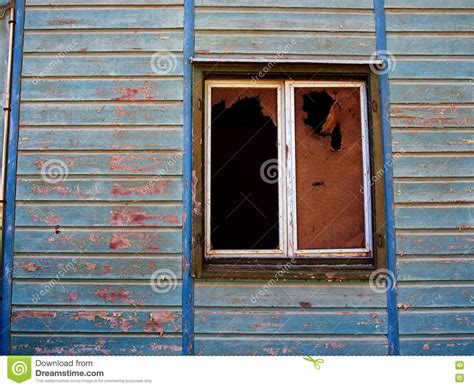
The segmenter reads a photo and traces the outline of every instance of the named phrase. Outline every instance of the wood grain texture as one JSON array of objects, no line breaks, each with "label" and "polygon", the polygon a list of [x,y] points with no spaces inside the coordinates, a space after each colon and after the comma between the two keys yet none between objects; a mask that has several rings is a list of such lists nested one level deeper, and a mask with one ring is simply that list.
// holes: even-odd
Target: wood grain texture
[{"label": "wood grain texture", "polygon": [[54,204],[30,203],[32,202],[17,204],[15,226],[54,226],[58,225],[66,227],[68,226],[113,227],[146,227],[164,226],[173,227],[181,226],[182,222],[182,206],[174,204],[159,204],[159,203],[135,205],[136,204],[112,204],[108,202],[104,204],[96,204],[82,203],[73,205],[58,203]]},{"label": "wood grain texture", "polygon": [[181,337],[177,335],[173,336],[165,336],[161,337],[156,335],[151,336],[109,335],[102,336],[98,335],[82,335],[78,336],[66,335],[57,335],[53,338],[49,335],[40,336],[37,334],[34,335],[16,334],[12,336],[12,342],[11,353],[17,355],[29,355],[33,354],[47,356],[76,356],[95,355],[99,356],[116,355],[135,355],[139,356],[166,355],[181,355]]},{"label": "wood grain texture", "polygon": [[314,336],[303,337],[287,336],[283,338],[276,336],[261,337],[241,336],[208,336],[196,335],[195,342],[196,355],[264,355],[268,356],[287,355],[297,355],[301,356],[309,354],[328,355],[386,355],[387,351],[387,346],[386,339],[381,336],[351,336],[347,337],[327,336],[318,337]]},{"label": "wood grain texture", "polygon": [[161,230],[157,228],[145,231],[125,230],[93,229],[87,230],[79,229],[77,230],[65,228],[50,228],[43,230],[18,228],[16,232],[15,247],[15,252],[40,252],[45,249],[49,252],[66,252],[89,253],[111,252],[120,253],[181,253],[181,230]]},{"label": "wood grain texture", "polygon": [[[38,129],[30,127],[21,127],[19,133],[19,149],[31,151],[64,150],[101,150],[105,151],[134,150],[180,150],[182,142],[182,128],[158,127],[135,128],[131,127],[108,127],[99,129],[96,127],[77,127],[65,125],[60,127],[50,127]],[[24,168],[20,163],[19,168]]]},{"label": "wood grain texture", "polygon": [[154,333],[161,336],[168,333],[178,333],[181,329],[181,311],[177,309],[129,310],[103,309],[96,310],[86,309],[46,309],[14,308],[11,316],[12,331],[17,332],[25,331],[42,333],[58,332],[93,333]]},{"label": "wood grain texture", "polygon": [[465,280],[470,281],[474,280],[474,259],[464,256],[457,257],[439,258],[435,256],[426,258],[409,258],[399,257],[397,261],[398,277],[399,281],[445,281],[454,280],[461,281]]},{"label": "wood grain texture", "polygon": [[49,183],[40,178],[18,178],[16,200],[65,201],[105,201],[109,200],[120,201],[140,200],[143,201],[181,200],[182,194],[182,186],[179,178],[171,178],[151,177],[147,179],[123,179],[118,178],[114,179],[106,178],[69,178],[58,183]]},{"label": "wood grain texture", "polygon": [[164,79],[122,79],[118,80],[110,79],[44,79],[38,82],[36,79],[23,79],[22,84],[22,101],[109,101],[175,101],[182,100],[182,79]]},{"label": "wood grain texture", "polygon": [[25,29],[45,30],[58,29],[128,29],[137,28],[142,29],[183,28],[183,11],[182,7],[170,8],[148,8],[144,10],[140,8],[120,8],[72,9],[55,7],[48,9],[37,9],[33,8],[27,9],[25,16]]},{"label": "wood grain texture", "polygon": [[118,306],[180,306],[181,302],[181,286],[179,282],[175,285],[170,287],[168,293],[157,293],[151,286],[149,281],[136,284],[129,282],[118,284],[109,284],[102,282],[98,284],[92,283],[70,283],[60,282],[51,287],[48,282],[44,282],[28,283],[16,281],[13,285],[13,304],[25,306],[51,306],[60,305],[83,306],[107,306],[111,305]]},{"label": "wood grain texture", "polygon": [[69,279],[93,279],[102,280],[106,279],[125,280],[149,280],[152,274],[159,270],[168,270],[175,274],[176,279],[181,279],[181,260],[179,256],[147,256],[143,254],[134,254],[130,257],[125,255],[116,256],[104,255],[102,257],[92,256],[87,256],[79,254],[66,256],[52,255],[50,253],[42,255],[26,254],[16,254],[14,258],[13,267],[13,276],[17,279],[53,279],[62,274]]},{"label": "wood grain texture", "polygon": [[169,175],[180,175],[182,170],[182,157],[181,153],[164,152],[127,152],[120,153],[116,152],[90,153],[73,153],[67,152],[61,153],[50,152],[46,153],[21,153],[18,157],[20,167],[17,172],[19,174],[35,175],[48,174],[51,164],[55,163],[61,166],[68,176],[79,175],[105,175],[109,176],[120,175],[131,175],[135,176],[146,175],[154,175],[157,177],[161,177]]}]

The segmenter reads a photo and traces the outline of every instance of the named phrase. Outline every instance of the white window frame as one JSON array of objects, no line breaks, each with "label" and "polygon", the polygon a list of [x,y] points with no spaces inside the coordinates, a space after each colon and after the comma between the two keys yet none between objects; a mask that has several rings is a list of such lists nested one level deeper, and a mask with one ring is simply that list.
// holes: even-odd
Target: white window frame
[{"label": "white window frame", "polygon": [[[368,115],[366,86],[365,82],[313,81],[288,81],[283,80],[271,81],[261,80],[257,81],[245,80],[210,80],[205,82],[204,151],[205,180],[204,184],[205,198],[205,257],[234,258],[270,257],[281,258],[309,258],[313,259],[322,258],[364,258],[371,257],[373,252],[372,225],[372,206],[370,176]],[[211,153],[211,98],[212,88],[275,88],[277,92],[277,112],[279,179],[279,220],[280,248],[273,250],[211,250],[211,234],[210,215],[211,193],[211,173],[210,169]],[[298,249],[297,244],[296,178],[295,143],[295,124],[294,89],[302,87],[341,88],[351,87],[360,89],[360,98],[363,163],[365,242],[365,248],[323,249]]]}]

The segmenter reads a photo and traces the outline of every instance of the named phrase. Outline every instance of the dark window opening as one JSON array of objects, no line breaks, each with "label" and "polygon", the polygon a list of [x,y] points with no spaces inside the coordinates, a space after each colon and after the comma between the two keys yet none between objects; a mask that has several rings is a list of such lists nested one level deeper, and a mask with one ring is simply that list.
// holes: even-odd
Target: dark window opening
[{"label": "dark window opening", "polygon": [[245,90],[240,88],[213,88],[211,100],[211,161],[210,165],[211,183],[211,204],[210,208],[211,248],[215,250],[270,250],[279,248],[279,220],[278,171],[273,171],[272,179],[262,179],[262,164],[278,160],[277,95],[275,88]]}]

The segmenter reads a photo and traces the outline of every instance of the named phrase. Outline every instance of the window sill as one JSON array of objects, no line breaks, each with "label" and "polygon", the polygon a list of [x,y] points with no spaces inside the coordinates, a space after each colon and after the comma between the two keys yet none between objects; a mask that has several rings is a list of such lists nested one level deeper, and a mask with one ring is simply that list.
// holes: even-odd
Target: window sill
[{"label": "window sill", "polygon": [[194,278],[213,280],[267,280],[271,279],[280,280],[285,280],[296,279],[310,281],[315,281],[338,282],[360,280],[368,280],[371,274],[377,268],[372,264],[330,265],[296,265],[286,269],[282,266],[272,265],[250,265],[228,264],[208,264],[203,266],[202,270],[198,271],[193,274]]}]

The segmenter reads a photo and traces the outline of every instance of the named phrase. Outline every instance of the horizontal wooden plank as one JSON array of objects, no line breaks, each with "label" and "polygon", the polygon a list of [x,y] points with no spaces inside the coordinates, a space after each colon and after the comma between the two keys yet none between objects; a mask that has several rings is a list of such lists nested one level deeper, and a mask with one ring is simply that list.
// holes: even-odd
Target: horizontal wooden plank
[{"label": "horizontal wooden plank", "polygon": [[116,125],[182,125],[182,103],[150,103],[140,104],[122,103],[106,104],[97,102],[93,104],[86,104],[30,103],[22,103],[21,107],[20,122],[21,125]]},{"label": "horizontal wooden plank", "polygon": [[84,9],[78,8],[73,9],[63,8],[35,9],[29,8],[25,15],[25,29],[92,29],[135,28],[144,29],[179,28],[183,28],[183,7],[169,8],[109,8]]},{"label": "horizontal wooden plank", "polygon": [[422,307],[472,307],[472,302],[474,295],[474,284],[468,283],[464,284],[460,283],[442,284],[437,283],[413,284],[407,284],[402,282],[398,284],[398,303],[402,308],[407,309]]},{"label": "horizontal wooden plank", "polygon": [[474,181],[467,180],[463,181],[445,180],[447,181],[424,181],[426,180],[414,181],[405,180],[398,179],[395,183],[395,202],[400,203],[433,202],[443,202],[447,203],[458,202],[474,202]]},{"label": "horizontal wooden plank", "polygon": [[304,7],[305,8],[354,8],[373,9],[373,3],[369,0],[340,0],[321,3],[316,2],[313,0],[300,0],[297,2],[290,0],[260,0],[257,2],[253,0],[196,0],[196,6],[231,7],[249,7],[294,8]]},{"label": "horizontal wooden plank", "polygon": [[241,12],[235,10],[198,8],[196,11],[196,30],[240,30],[268,30],[291,31],[353,31],[357,32],[366,31],[374,31],[374,24],[372,12],[367,11],[363,11],[347,13],[329,12],[298,12],[294,11],[290,13],[285,11],[277,12],[272,9],[259,12],[251,11]]},{"label": "horizontal wooden plank", "polygon": [[474,174],[474,156],[455,156],[451,155],[425,156],[410,156],[406,154],[397,158],[393,165],[393,173],[395,177],[472,177]]},{"label": "horizontal wooden plank", "polygon": [[37,129],[24,127],[20,128],[19,135],[19,150],[26,150],[135,150],[179,150],[182,145],[182,130],[173,128],[126,128],[119,127],[99,129],[95,128],[80,128],[68,126],[59,128]]},{"label": "horizontal wooden plank", "polygon": [[279,338],[278,336],[258,337],[243,336],[213,337],[200,335],[196,335],[195,340],[195,355],[251,355],[274,356],[281,355],[304,356],[309,354],[326,355],[386,355],[388,350],[385,338],[381,336],[363,337],[338,337],[334,336],[312,337],[289,337]]},{"label": "horizontal wooden plank", "polygon": [[416,59],[407,57],[401,58],[399,55],[396,59],[396,64],[392,71],[388,73],[390,79],[403,79],[407,78],[420,79],[460,79],[469,80],[474,77],[474,70],[473,61],[469,59],[461,59],[443,58],[443,62],[439,60],[439,56],[434,56],[432,60],[420,59]]},{"label": "horizontal wooden plank", "polygon": [[301,34],[297,33],[273,34],[251,33],[253,34],[236,34],[207,33],[198,31],[196,34],[196,54],[200,55],[205,54],[265,54],[274,56],[309,55],[365,55],[369,56],[375,50],[375,38],[374,34],[354,36],[354,34],[346,35],[331,33],[327,34],[317,33],[307,33]]},{"label": "horizontal wooden plank", "polygon": [[453,206],[429,206],[417,207],[409,206],[405,207],[397,206],[395,210],[396,228],[401,229],[457,229],[461,230],[474,228],[474,206],[465,206],[455,205]]},{"label": "horizontal wooden plank", "polygon": [[425,334],[449,334],[474,333],[474,310],[451,310],[423,311],[399,311],[399,320],[400,334],[414,334],[418,335]]},{"label": "horizontal wooden plank", "polygon": [[286,284],[276,284],[270,287],[266,282],[259,283],[241,282],[226,283],[216,282],[195,282],[195,306],[202,307],[297,307],[301,308],[320,307],[349,308],[368,307],[384,307],[386,302],[385,295],[372,291],[367,282],[361,283],[353,283],[345,285],[340,285],[323,283],[319,284],[298,283]]},{"label": "horizontal wooden plank", "polygon": [[141,284],[115,284],[65,283],[61,282],[55,283],[53,287],[47,282],[29,283],[14,281],[13,288],[13,304],[18,305],[37,306],[60,305],[83,306],[104,306],[108,305],[121,306],[181,306],[181,286],[178,284],[166,283],[163,288],[158,288],[159,291],[169,290],[166,292],[155,292],[150,283],[148,282]]},{"label": "horizontal wooden plank", "polygon": [[[39,80],[49,76],[155,76],[159,75],[176,76],[183,76],[183,59],[181,54],[175,53],[165,53],[162,55],[158,53],[155,57],[151,54],[137,54],[130,55],[116,54],[112,55],[96,54],[71,54],[73,53],[58,58],[57,55],[41,55],[43,56],[25,54],[23,58],[22,72],[23,76],[37,77]],[[161,64],[165,64],[163,68],[158,68],[151,64]],[[129,65],[133,62],[133,66]]]},{"label": "horizontal wooden plank", "polygon": [[474,108],[470,106],[442,105],[438,106],[422,105],[392,105],[390,111],[391,123],[392,127],[423,127],[427,128],[442,127],[472,127],[474,124]]},{"label": "horizontal wooden plank", "polygon": [[[174,30],[170,31],[155,31],[151,32],[141,31],[134,31],[130,32],[125,30],[118,32],[103,32],[99,31],[87,32],[82,31],[78,32],[74,31],[66,33],[51,33],[51,31],[43,32],[33,32],[29,31],[25,35],[24,48],[24,53],[37,53],[48,52],[59,53],[110,52],[154,52],[169,51],[178,52],[183,50],[183,36],[182,32]],[[101,23],[95,27],[100,28]]]},{"label": "horizontal wooden plank", "polygon": [[453,8],[463,8],[470,9],[474,8],[474,5],[471,0],[451,0],[448,2],[445,0],[386,0],[386,8],[428,8],[433,9],[440,8],[446,9]]},{"label": "horizontal wooden plank", "polygon": [[402,30],[400,33],[387,33],[387,46],[390,52],[397,58],[398,55],[474,55],[474,49],[471,42],[472,36],[460,33],[456,36],[437,34],[433,33],[425,34],[414,34],[409,31]]},{"label": "horizontal wooden plank", "polygon": [[[72,5],[70,6],[79,5],[87,6],[94,5],[129,5],[131,0],[26,0],[26,4],[29,6],[52,5],[60,5],[65,6]],[[178,5],[183,4],[183,0],[134,0],[132,4],[139,5]]]},{"label": "horizontal wooden plank", "polygon": [[195,312],[195,333],[202,334],[273,334],[277,335],[284,334],[349,334],[353,335],[376,334],[386,334],[386,315],[383,310],[367,311],[353,311],[349,310],[329,311],[312,310],[302,311],[287,310],[287,311],[252,309],[223,309],[225,310],[198,308]]},{"label": "horizontal wooden plank", "polygon": [[435,32],[460,31],[464,31],[468,32],[473,31],[471,27],[474,23],[474,15],[471,13],[459,11],[451,13],[443,12],[444,13],[424,12],[394,12],[389,9],[386,13],[386,25],[387,31],[408,31],[412,32],[419,31],[427,32],[431,31]]},{"label": "horizontal wooden plank", "polygon": [[397,259],[397,277],[399,281],[435,281],[441,280],[443,281],[456,280],[463,281],[474,280],[474,259],[464,258],[436,258],[416,259],[412,258],[406,259],[402,257]]},{"label": "horizontal wooden plank", "polygon": [[15,255],[13,266],[13,277],[16,279],[36,278],[34,279],[54,279],[60,274],[64,274],[70,279],[109,279],[120,280],[125,279],[129,280],[136,279],[146,280],[150,278],[152,274],[159,270],[168,270],[175,274],[177,279],[181,278],[181,257],[150,257],[134,254],[132,258],[120,257],[105,257],[61,256],[45,257],[41,255],[30,254],[32,255]]},{"label": "horizontal wooden plank", "polygon": [[394,131],[392,133],[392,143],[394,152],[470,152],[474,151],[474,131],[459,131],[453,130],[445,131],[435,130],[437,131],[414,130]]},{"label": "horizontal wooden plank", "polygon": [[55,172],[55,168],[59,168],[60,171],[69,176],[80,174],[91,175],[132,175],[136,176],[143,175],[154,175],[161,176],[181,174],[182,157],[181,153],[171,152],[140,152],[128,153],[108,152],[102,153],[20,153],[18,156],[18,169],[17,174],[41,174],[47,176]]},{"label": "horizontal wooden plank", "polygon": [[418,355],[416,356],[429,355],[431,356],[436,355],[445,356],[464,355],[468,356],[474,354],[474,341],[472,341],[472,336],[464,336],[460,337],[456,336],[447,336],[443,337],[439,336],[431,337],[418,337],[400,336],[400,347],[401,355]]},{"label": "horizontal wooden plank", "polygon": [[161,230],[157,229],[146,231],[114,230],[116,231],[104,230],[73,230],[65,228],[50,228],[46,230],[16,229],[15,238],[15,252],[62,252],[95,253],[105,252],[116,253],[180,253],[182,246],[182,234],[180,230]]},{"label": "horizontal wooden plank", "polygon": [[82,333],[114,333],[119,332],[128,333],[156,333],[160,335],[167,333],[175,333],[181,331],[181,311],[176,309],[132,310],[134,311],[102,309],[98,310],[82,309],[78,310],[17,308],[13,307],[11,319],[11,330],[16,333],[21,331],[55,333],[67,332]]},{"label": "horizontal wooden plank", "polygon": [[76,178],[68,177],[67,179],[58,183],[48,183],[41,179],[23,178],[18,178],[17,183],[16,200],[40,200],[44,201],[57,200],[90,201],[113,200],[127,201],[132,200],[152,201],[169,200],[181,200],[182,196],[182,181],[176,178],[164,179],[108,179]]},{"label": "horizontal wooden plank", "polygon": [[443,232],[435,233],[398,232],[397,237],[397,249],[399,254],[427,254],[431,255],[438,254],[458,254],[463,255],[474,254],[474,234],[470,233],[451,233]]},{"label": "horizontal wooden plank", "polygon": [[392,103],[469,103],[474,102],[474,93],[472,84],[463,82],[429,83],[401,82],[392,81],[390,84],[390,99]]},{"label": "horizontal wooden plank", "polygon": [[182,100],[182,79],[149,79],[145,80],[135,79],[58,79],[44,79],[39,81],[27,78],[22,80],[22,101],[153,101]]},{"label": "horizontal wooden plank", "polygon": [[12,336],[11,353],[15,355],[74,356],[99,355],[101,356],[112,355],[133,355],[137,356],[168,355],[181,355],[181,336],[127,336],[123,335],[115,336],[108,335],[104,336],[90,336],[56,335],[53,337],[49,334],[42,336],[36,335],[20,335],[16,334]]},{"label": "horizontal wooden plank", "polygon": [[15,218],[15,226],[54,226],[59,225],[63,227],[86,226],[95,227],[106,226],[180,226],[182,223],[182,205],[155,204],[139,205],[128,204],[124,205],[102,204],[101,205],[80,203],[72,205],[68,204],[28,204],[17,204]]}]

